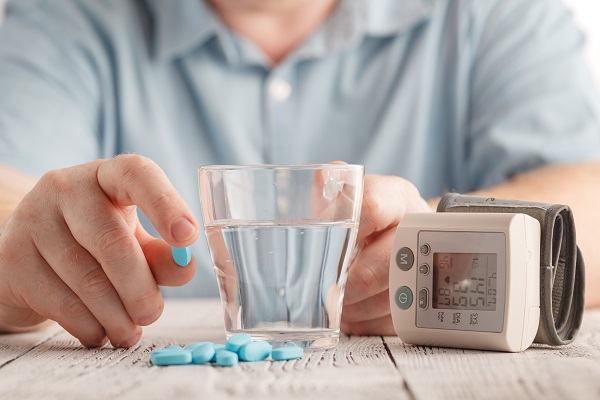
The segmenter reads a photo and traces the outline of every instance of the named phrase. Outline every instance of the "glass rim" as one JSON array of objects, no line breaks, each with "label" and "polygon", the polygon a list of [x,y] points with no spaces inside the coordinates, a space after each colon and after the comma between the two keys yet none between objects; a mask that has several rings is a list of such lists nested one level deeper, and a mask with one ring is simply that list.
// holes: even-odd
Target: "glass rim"
[{"label": "glass rim", "polygon": [[206,165],[198,167],[198,172],[207,171],[240,170],[323,170],[327,169],[334,170],[364,170],[364,166],[359,164],[245,164],[230,164],[218,165]]}]

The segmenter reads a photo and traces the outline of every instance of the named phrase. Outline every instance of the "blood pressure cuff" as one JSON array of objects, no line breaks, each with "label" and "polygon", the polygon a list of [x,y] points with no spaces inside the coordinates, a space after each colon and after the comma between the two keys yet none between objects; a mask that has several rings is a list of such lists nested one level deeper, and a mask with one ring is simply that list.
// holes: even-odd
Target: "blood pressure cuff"
[{"label": "blood pressure cuff", "polygon": [[500,213],[520,213],[528,215],[538,220],[541,228],[540,270],[540,323],[534,342],[551,345],[564,345],[573,341],[581,325],[584,308],[585,274],[584,261],[576,242],[576,234],[573,216],[570,208],[566,205],[538,203],[473,196],[450,193],[443,196],[437,208],[437,212]]}]

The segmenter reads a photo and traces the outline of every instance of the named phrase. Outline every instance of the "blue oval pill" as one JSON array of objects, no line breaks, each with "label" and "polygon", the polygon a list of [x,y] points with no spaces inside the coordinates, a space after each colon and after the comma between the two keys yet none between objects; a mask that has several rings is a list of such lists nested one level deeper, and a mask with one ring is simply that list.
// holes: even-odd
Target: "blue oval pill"
[{"label": "blue oval pill", "polygon": [[211,342],[196,342],[188,345],[183,349],[187,350],[192,351],[196,348],[202,346],[206,344],[211,344],[209,345],[213,346],[215,345]]},{"label": "blue oval pill", "polygon": [[190,263],[191,259],[191,250],[190,246],[189,246],[183,248],[179,248],[172,246],[171,249],[172,249],[172,253],[173,259],[178,266],[184,267],[188,265]]},{"label": "blue oval pill", "polygon": [[245,344],[250,343],[252,339],[250,335],[246,334],[236,334],[229,338],[226,342],[225,349],[233,352],[237,352],[240,348],[242,346]]},{"label": "blue oval pill", "polygon": [[216,356],[217,352],[225,350],[225,345],[221,344],[214,344],[214,349],[215,353],[212,359],[211,360],[212,362],[216,362]]},{"label": "blue oval pill", "polygon": [[264,360],[269,357],[271,353],[272,347],[268,342],[261,341],[259,342],[252,342],[242,345],[238,352],[239,359],[243,361],[259,361]]},{"label": "blue oval pill", "polygon": [[221,350],[216,353],[216,361],[218,365],[223,366],[232,366],[238,363],[238,355],[237,353],[226,350]]},{"label": "blue oval pill", "polygon": [[213,343],[204,343],[195,347],[192,351],[192,362],[195,364],[203,364],[208,362],[212,360],[215,355],[215,351]]},{"label": "blue oval pill", "polygon": [[294,346],[292,347],[283,347],[277,348],[272,350],[271,355],[272,359],[277,361],[286,360],[296,359],[301,358],[304,354],[304,349],[300,347]]},{"label": "blue oval pill", "polygon": [[191,363],[192,359],[192,353],[184,350],[180,348],[179,350],[173,349],[166,349],[158,350],[151,352],[151,359],[154,365],[160,366],[173,365],[182,365]]}]

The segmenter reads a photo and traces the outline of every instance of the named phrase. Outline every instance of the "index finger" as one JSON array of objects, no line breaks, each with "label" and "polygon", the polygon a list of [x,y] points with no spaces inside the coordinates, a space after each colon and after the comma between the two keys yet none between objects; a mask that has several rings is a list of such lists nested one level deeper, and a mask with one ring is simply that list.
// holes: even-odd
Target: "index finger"
[{"label": "index finger", "polygon": [[433,211],[426,202],[420,195],[416,187],[408,181],[402,178],[394,176],[370,175],[366,175],[365,180],[361,215],[357,241],[360,241],[377,232],[383,231],[398,224],[405,215],[410,212],[431,212]]},{"label": "index finger", "polygon": [[175,247],[184,247],[190,245],[197,239],[199,232],[198,223],[189,207],[175,189],[165,174],[158,165],[148,158],[136,155],[121,155],[99,165],[97,173],[98,183],[107,196],[115,203],[121,206],[137,205],[146,215],[164,240]]}]

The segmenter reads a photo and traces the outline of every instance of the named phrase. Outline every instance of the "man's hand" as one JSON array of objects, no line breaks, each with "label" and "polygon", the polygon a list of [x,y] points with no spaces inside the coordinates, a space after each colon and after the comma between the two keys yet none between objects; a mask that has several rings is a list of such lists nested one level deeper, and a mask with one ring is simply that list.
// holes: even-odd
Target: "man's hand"
[{"label": "man's hand", "polygon": [[[88,347],[102,346],[109,340],[116,347],[129,347],[138,342],[142,332],[141,327],[157,320],[164,306],[158,285],[182,285],[193,277],[195,270],[194,260],[185,268],[178,267],[172,259],[170,245],[181,247],[191,245],[198,237],[198,225],[191,211],[158,166],[147,158],[133,155],[123,155],[110,160],[101,160],[75,167],[51,172],[43,176],[12,213],[0,231],[0,324],[14,328],[34,326],[48,319],[56,321]],[[143,229],[137,217],[136,205],[146,214],[164,240],[154,238]]]},{"label": "man's hand", "polygon": [[346,334],[361,335],[394,335],[390,311],[388,287],[389,287],[389,269],[391,248],[397,225],[406,214],[412,212],[433,212],[430,207],[411,183],[399,177],[366,175],[365,179],[362,209],[358,237],[358,244],[360,251],[350,267],[345,293],[341,328]]}]

